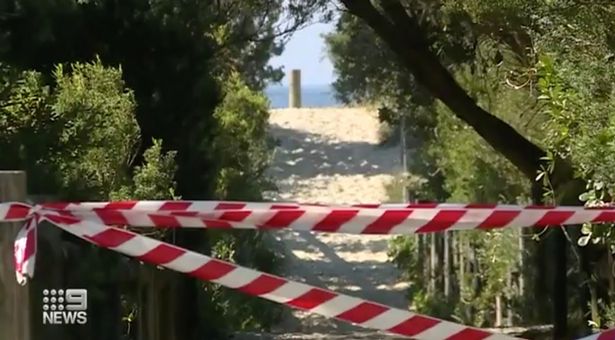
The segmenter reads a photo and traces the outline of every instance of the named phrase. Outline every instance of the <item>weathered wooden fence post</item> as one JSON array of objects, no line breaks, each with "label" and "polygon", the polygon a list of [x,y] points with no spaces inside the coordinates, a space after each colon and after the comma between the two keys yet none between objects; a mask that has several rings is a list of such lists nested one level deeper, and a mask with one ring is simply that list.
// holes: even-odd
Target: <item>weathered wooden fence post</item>
[{"label": "weathered wooden fence post", "polygon": [[407,152],[406,129],[406,120],[405,115],[402,114],[400,118],[400,143],[402,175],[403,185],[401,186],[402,190],[402,199],[404,203],[409,203],[410,198],[409,195],[408,179],[409,179],[407,159]]},{"label": "weathered wooden fence post", "polygon": [[[17,284],[14,271],[13,258],[13,241],[21,226],[21,223],[2,223],[0,227],[0,325],[0,331],[2,339],[21,340],[29,340],[33,338],[30,330],[31,326],[30,290],[28,286],[21,286]],[[26,173],[22,171],[0,171],[0,202],[15,201],[25,201],[27,193],[26,184]]]},{"label": "weathered wooden fence post", "polygon": [[297,69],[293,69],[290,74],[289,81],[289,108],[300,108],[302,104],[301,103],[301,71]]},{"label": "weathered wooden fence post", "polygon": [[169,270],[161,270],[149,265],[141,265],[139,269],[139,313],[137,319],[138,335],[136,340],[173,340],[178,339],[176,327],[177,327],[174,317],[176,313],[174,309],[176,295],[172,292],[177,289],[176,285],[177,279]]}]

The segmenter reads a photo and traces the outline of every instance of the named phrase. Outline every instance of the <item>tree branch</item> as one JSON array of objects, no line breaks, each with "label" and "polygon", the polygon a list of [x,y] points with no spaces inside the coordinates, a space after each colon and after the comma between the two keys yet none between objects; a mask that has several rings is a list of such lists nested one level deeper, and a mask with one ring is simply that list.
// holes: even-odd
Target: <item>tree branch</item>
[{"label": "tree branch", "polygon": [[[415,80],[440,100],[459,118],[471,126],[484,140],[516,166],[526,177],[533,180],[543,164],[542,158],[546,156],[546,152],[523,136],[507,123],[478,106],[475,102],[457,82],[449,72],[439,61],[437,57],[430,49],[424,36],[420,31],[416,18],[411,17],[404,8],[403,12],[398,10],[403,7],[397,0],[386,0],[387,5],[382,7],[385,14],[380,13],[369,0],[340,0],[350,12],[365,21],[386,43],[400,59],[402,63],[414,75]],[[572,166],[562,161],[559,169],[563,182],[572,179]],[[387,13],[393,17],[386,18]],[[400,27],[407,28],[400,31]]]}]

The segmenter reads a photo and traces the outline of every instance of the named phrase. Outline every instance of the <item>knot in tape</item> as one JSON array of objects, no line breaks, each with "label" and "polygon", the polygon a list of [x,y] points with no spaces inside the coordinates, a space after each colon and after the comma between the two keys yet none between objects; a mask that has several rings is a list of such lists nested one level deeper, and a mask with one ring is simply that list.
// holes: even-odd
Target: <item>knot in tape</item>
[{"label": "knot in tape", "polygon": [[43,208],[37,205],[31,206],[27,204],[16,202],[11,202],[7,203],[0,203],[0,222],[13,222],[29,220]]},{"label": "knot in tape", "polygon": [[42,207],[37,205],[31,206],[27,204],[16,202],[0,203],[0,222],[14,222],[25,221],[25,223],[19,231],[14,241],[13,256],[15,270],[17,282],[22,285],[26,284],[28,279],[33,277],[36,252],[36,228]]}]

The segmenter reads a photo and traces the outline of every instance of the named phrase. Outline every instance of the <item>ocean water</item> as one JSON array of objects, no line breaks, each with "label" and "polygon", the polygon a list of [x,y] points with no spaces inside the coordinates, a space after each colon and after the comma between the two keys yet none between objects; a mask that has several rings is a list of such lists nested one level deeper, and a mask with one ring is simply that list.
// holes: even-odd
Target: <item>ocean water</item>
[{"label": "ocean water", "polygon": [[[301,101],[302,107],[336,107],[343,105],[335,99],[334,92],[330,85],[303,85],[301,91]],[[265,94],[271,102],[271,108],[277,109],[278,108],[288,108],[288,101],[289,91],[287,86],[277,85],[273,85],[265,88]]]}]

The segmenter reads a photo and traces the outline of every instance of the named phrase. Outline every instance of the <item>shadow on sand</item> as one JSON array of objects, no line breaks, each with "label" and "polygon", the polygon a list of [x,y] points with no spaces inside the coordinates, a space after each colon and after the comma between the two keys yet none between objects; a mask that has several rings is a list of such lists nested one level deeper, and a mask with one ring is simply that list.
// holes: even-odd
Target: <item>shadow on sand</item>
[{"label": "shadow on sand", "polygon": [[280,144],[276,149],[274,159],[274,166],[269,169],[269,174],[279,179],[287,178],[291,176],[301,179],[311,178],[317,175],[352,175],[359,174],[368,175],[391,174],[391,169],[399,166],[399,157],[390,157],[390,152],[383,152],[387,147],[377,145],[364,142],[338,142],[322,135],[285,128],[278,125],[271,125],[270,134],[279,140]]}]

